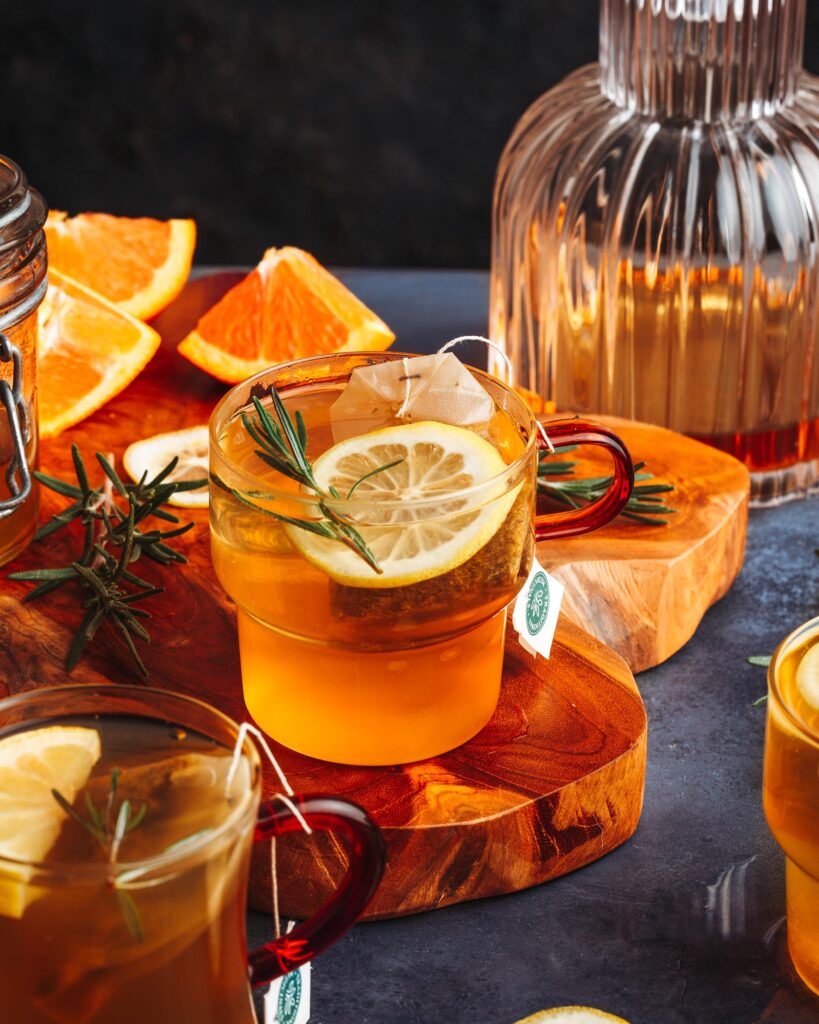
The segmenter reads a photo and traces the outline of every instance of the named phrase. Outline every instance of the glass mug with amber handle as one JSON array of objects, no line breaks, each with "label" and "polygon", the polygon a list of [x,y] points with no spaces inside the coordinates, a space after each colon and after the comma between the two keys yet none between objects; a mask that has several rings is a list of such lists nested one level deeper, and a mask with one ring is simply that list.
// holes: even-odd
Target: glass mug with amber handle
[{"label": "glass mug with amber handle", "polygon": [[[324,355],[264,370],[231,390],[216,407],[210,423],[210,512],[213,563],[222,585],[236,604],[245,702],[257,723],[280,742],[305,754],[332,761],[357,764],[403,763],[435,756],[468,741],[490,720],[499,699],[507,610],[531,569],[535,540],[570,537],[596,529],[613,519],[627,502],[633,483],[633,466],[623,442],[605,426],[578,419],[549,422],[545,427],[554,446],[589,445],[601,446],[613,457],[613,480],[607,492],[594,505],[550,515],[536,515],[537,454],[546,444],[533,413],[515,392],[490,375],[469,369],[491,398],[494,411],[484,436],[500,454],[502,470],[483,482],[436,493],[435,497],[383,502],[362,486],[332,507],[366,537],[374,528],[401,543],[401,532],[424,519],[451,533],[471,518],[483,516],[494,524],[479,549],[447,570],[405,585],[387,586],[328,574],[305,540],[305,530],[291,525],[316,519],[316,497],[263,463],[241,417],[254,414],[253,397],[268,405],[270,384],[276,387],[291,417],[300,412],[307,427],[307,456],[314,461],[334,446],[330,409],[358,367],[414,357],[392,353]],[[434,443],[437,423],[424,422]]]},{"label": "glass mug with amber handle", "polygon": [[[308,962],[350,929],[373,895],[384,869],[384,849],[380,832],[359,807],[331,796],[292,796],[290,804],[262,799],[262,767],[254,744],[244,737],[240,757],[233,758],[240,732],[237,724],[205,703],[175,693],[143,687],[75,685],[27,692],[0,702],[0,762],[4,767],[0,812],[0,992],[3,1020],[20,1024],[137,1024],[195,1020],[199,1024],[256,1024],[250,986],[263,984]],[[246,955],[244,926],[252,843],[302,829],[298,815],[315,831],[331,831],[346,841],[351,859],[348,872],[329,901],[299,927]],[[93,820],[92,807],[117,823],[127,800],[132,815],[114,854],[81,823]],[[74,809],[64,814],[50,789],[57,789]],[[116,775],[113,811],[105,811]]]}]

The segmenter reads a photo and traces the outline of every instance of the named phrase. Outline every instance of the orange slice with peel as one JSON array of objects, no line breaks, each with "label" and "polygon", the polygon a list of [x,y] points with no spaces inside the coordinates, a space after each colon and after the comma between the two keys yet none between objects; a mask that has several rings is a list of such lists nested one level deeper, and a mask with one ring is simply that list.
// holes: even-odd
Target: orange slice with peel
[{"label": "orange slice with peel", "polygon": [[228,383],[239,382],[254,373],[276,364],[303,357],[343,351],[382,351],[395,339],[388,326],[310,254],[294,247],[268,249],[258,266],[200,319],[195,328],[179,345],[179,352],[204,371]]},{"label": "orange slice with peel", "polygon": [[97,213],[86,213],[71,217],[61,211],[50,211],[45,227],[50,267],[93,289],[131,315],[146,320],[156,315],[178,295],[189,276],[196,239],[195,223],[191,220],[174,219],[166,221],[145,217],[133,218]]},{"label": "orange slice with peel", "polygon": [[38,362],[39,421],[41,438],[49,438],[87,417],[124,389],[140,372],[156,352],[160,344],[160,336],[153,329],[93,291],[50,268],[48,292],[39,310]]}]

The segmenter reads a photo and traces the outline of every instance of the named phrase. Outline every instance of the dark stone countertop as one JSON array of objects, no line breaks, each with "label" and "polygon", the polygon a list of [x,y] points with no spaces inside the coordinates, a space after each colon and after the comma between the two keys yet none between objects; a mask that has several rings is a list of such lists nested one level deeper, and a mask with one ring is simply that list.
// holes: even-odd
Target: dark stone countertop
[{"label": "dark stone countertop", "polygon": [[[694,638],[668,662],[637,677],[649,718],[649,750],[644,813],[635,836],[621,848],[582,870],[531,890],[393,921],[361,925],[314,963],[312,1024],[509,1024],[540,1009],[571,1004],[590,1005],[624,1017],[632,1024],[803,1024],[819,1021],[819,1003],[796,978],[784,948],[784,860],[767,829],[761,806],[761,773],[765,711],[751,703],[765,692],[765,670],[748,665],[746,655],[769,653],[789,631],[819,611],[819,498],[751,513],[745,567],[730,593],[708,612]],[[397,331],[397,349],[430,351],[455,335],[486,330],[487,275],[476,272],[403,272],[350,270],[339,275]],[[272,937],[271,918],[251,912],[248,921],[251,946]]]}]

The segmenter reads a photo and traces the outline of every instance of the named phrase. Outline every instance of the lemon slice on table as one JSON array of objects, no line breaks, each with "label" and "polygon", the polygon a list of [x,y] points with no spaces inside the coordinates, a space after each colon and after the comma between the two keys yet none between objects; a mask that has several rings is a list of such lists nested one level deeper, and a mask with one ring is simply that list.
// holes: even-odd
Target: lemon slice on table
[{"label": "lemon slice on table", "polygon": [[[359,554],[341,543],[290,525],[285,528],[292,543],[307,560],[341,584],[355,587],[386,588],[404,586],[442,575],[467,561],[490,540],[503,523],[519,491],[520,485],[506,491],[503,480],[480,497],[483,503],[476,508],[473,500],[458,493],[491,480],[507,467],[494,445],[467,429],[438,422],[426,421],[389,427],[347,439],[329,449],[313,462],[314,477],[325,491],[333,487],[345,499],[355,486],[353,498],[362,504],[351,517],[367,524],[356,527],[383,570],[378,575]],[[374,471],[395,461],[397,465],[380,472]],[[412,504],[422,499],[431,499],[422,506]]]},{"label": "lemon slice on table", "polygon": [[[128,475],[137,483],[147,471],[147,480],[155,476],[176,456],[179,460],[173,471],[165,479],[166,483],[208,478],[209,437],[207,424],[181,430],[156,435],[133,443],[126,450],[123,456],[123,464]],[[202,488],[178,492],[171,496],[168,503],[179,507],[203,508],[208,506],[209,500],[207,483]]]},{"label": "lemon slice on table", "polygon": [[[99,733],[95,730],[81,727],[53,726],[16,733],[0,740],[0,857],[36,863],[44,859],[56,840],[66,815],[53,796],[52,789],[58,789],[70,804],[86,784],[101,753]],[[30,873],[24,866],[0,865],[0,915],[21,917],[26,902],[25,883]]]},{"label": "lemon slice on table", "polygon": [[629,1024],[624,1019],[593,1008],[573,1006],[569,1007],[555,1008],[538,1012],[516,1023],[519,1024],[600,1024],[604,1022],[611,1024]]}]

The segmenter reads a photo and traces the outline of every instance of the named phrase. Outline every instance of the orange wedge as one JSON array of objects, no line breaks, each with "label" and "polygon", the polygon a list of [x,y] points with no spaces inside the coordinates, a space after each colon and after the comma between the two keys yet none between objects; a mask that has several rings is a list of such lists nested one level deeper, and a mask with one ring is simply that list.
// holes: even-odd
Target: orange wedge
[{"label": "orange wedge", "polygon": [[88,416],[124,389],[146,365],[160,345],[160,338],[156,331],[90,289],[50,268],[48,291],[39,311],[38,380],[40,437],[52,437]]},{"label": "orange wedge", "polygon": [[131,315],[146,320],[158,314],[179,294],[189,276],[196,239],[195,223],[191,220],[157,220],[150,218],[129,218],[97,213],[87,213],[72,217],[63,212],[51,211],[45,226],[50,267],[93,289]]},{"label": "orange wedge", "polygon": [[258,371],[279,363],[302,357],[342,351],[379,351],[387,348],[395,336],[384,323],[310,254],[294,247],[268,249],[259,265],[200,319],[195,328],[180,344],[178,351],[201,369],[225,382],[235,383]]}]

